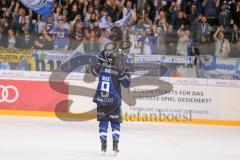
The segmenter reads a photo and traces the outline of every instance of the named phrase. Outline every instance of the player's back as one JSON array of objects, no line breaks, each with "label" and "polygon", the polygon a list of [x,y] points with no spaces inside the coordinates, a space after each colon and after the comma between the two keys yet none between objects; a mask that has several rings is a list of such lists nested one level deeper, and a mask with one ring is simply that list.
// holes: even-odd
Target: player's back
[{"label": "player's back", "polygon": [[101,68],[101,69],[98,73],[99,81],[96,93],[94,97],[94,102],[100,105],[116,105],[120,106],[121,104],[121,75],[123,71],[114,67],[106,66],[105,66]]}]

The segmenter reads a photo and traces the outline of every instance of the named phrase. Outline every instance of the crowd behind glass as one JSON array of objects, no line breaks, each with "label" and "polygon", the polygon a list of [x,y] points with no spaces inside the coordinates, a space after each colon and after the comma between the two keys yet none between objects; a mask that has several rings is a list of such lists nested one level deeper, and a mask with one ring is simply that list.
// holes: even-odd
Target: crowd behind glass
[{"label": "crowd behind glass", "polygon": [[[239,48],[240,50],[240,34],[239,30],[240,24],[240,1],[236,0],[153,0],[67,0],[55,1],[51,16],[47,19],[27,9],[17,0],[8,1],[6,0],[1,0],[0,5],[0,47],[5,48],[37,49],[44,50],[56,50],[69,51],[73,50],[89,54],[97,54],[104,49],[105,44],[113,42],[118,43],[121,41],[127,41],[131,42],[131,46],[128,51],[129,53],[140,54],[179,55],[187,56],[202,55],[213,55],[224,58],[231,57],[235,58],[240,57]],[[104,29],[99,27],[102,18],[105,16],[107,22],[112,23],[125,17],[130,12],[132,12],[132,17],[125,25],[119,28],[120,32],[116,34],[116,30],[108,28]]]}]

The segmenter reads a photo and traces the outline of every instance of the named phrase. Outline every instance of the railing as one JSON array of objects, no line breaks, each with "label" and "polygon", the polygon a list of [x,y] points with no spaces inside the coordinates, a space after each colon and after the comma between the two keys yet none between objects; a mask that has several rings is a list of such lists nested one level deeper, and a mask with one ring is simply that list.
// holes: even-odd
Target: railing
[{"label": "railing", "polygon": [[[192,56],[180,56],[158,55],[150,55],[128,54],[121,54],[117,64],[119,68],[123,67],[127,67],[132,74],[139,75],[161,76],[174,77],[199,78],[224,79],[240,79],[240,59],[235,58],[231,58],[223,59],[208,55],[194,57]],[[76,72],[88,72],[88,66],[96,63],[97,55],[88,55],[78,52],[73,53],[71,52],[65,52],[50,50],[31,50],[9,49],[0,49],[0,70],[17,70],[32,71],[51,72],[62,66],[64,64],[69,64],[67,68],[60,70],[63,72],[67,71]],[[84,61],[84,63],[79,63],[78,59]],[[68,68],[74,66],[74,69]],[[162,70],[166,67],[166,71]]]}]

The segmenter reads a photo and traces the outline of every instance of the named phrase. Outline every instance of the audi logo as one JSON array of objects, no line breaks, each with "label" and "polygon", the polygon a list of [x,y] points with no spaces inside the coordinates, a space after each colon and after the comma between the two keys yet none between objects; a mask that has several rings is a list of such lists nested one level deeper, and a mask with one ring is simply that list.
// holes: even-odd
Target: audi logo
[{"label": "audi logo", "polygon": [[[11,85],[6,86],[0,85],[0,103],[6,102],[7,103],[13,103],[17,100],[19,96],[19,92],[17,88],[15,86]],[[12,98],[12,95],[10,98],[10,94],[12,92],[14,93]]]}]

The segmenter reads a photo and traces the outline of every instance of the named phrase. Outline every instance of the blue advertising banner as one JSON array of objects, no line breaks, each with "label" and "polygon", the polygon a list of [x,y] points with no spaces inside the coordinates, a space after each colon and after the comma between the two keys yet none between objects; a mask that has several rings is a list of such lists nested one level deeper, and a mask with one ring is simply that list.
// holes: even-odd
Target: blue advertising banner
[{"label": "blue advertising banner", "polygon": [[[170,77],[189,77],[194,78],[196,77],[196,73],[194,63],[195,57],[189,56],[175,56],[157,55],[134,55],[133,58],[133,63],[137,64],[138,63],[142,64],[143,65],[139,67],[144,69],[146,66],[147,68],[150,67],[146,64],[154,64],[150,75],[153,76],[158,75]],[[167,73],[166,71],[164,75],[162,75],[159,73],[161,66],[163,66],[167,68]],[[139,72],[135,72],[133,73],[140,75],[145,73],[143,72],[141,72],[137,71]]]},{"label": "blue advertising banner", "polygon": [[71,55],[70,52],[63,53],[63,52],[56,51],[40,50],[34,50],[33,53],[34,65],[35,63],[33,70],[36,71],[53,71],[71,57],[72,53]]},{"label": "blue advertising banner", "polygon": [[51,72],[55,70],[60,67],[61,67],[61,72],[76,72],[85,73],[87,68],[87,65],[84,64],[96,64],[96,56],[92,55],[83,55],[85,54],[79,52],[75,53],[70,52],[66,52],[54,50],[48,51],[50,50],[34,50],[33,53],[34,68],[32,69],[35,71],[46,71]]},{"label": "blue advertising banner", "polygon": [[219,79],[240,79],[240,59],[236,59],[226,58],[228,59],[217,58],[213,56],[206,55],[204,56],[200,56],[197,61],[197,77],[200,78]]}]

